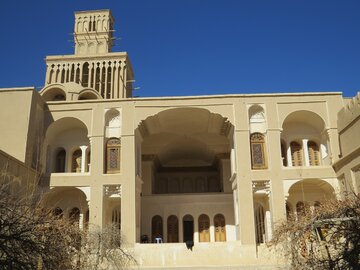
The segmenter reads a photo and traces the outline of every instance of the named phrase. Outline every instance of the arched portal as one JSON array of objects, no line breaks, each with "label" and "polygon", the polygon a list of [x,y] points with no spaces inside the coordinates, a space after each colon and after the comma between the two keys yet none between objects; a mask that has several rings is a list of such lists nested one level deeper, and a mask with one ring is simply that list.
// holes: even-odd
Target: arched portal
[{"label": "arched portal", "polygon": [[225,225],[226,225],[225,221],[225,217],[221,214],[217,214],[214,218],[215,236],[215,241],[218,242],[222,242],[226,241],[226,230]]},{"label": "arched portal", "polygon": [[193,241],[194,239],[194,218],[190,215],[185,215],[183,218],[183,238],[184,242]]},{"label": "arched portal", "polygon": [[89,208],[86,195],[80,189],[73,187],[57,187],[52,189],[47,193],[45,194],[43,199],[42,204],[45,208],[52,209],[52,213],[56,216],[60,218],[66,218],[75,224],[78,224],[80,228],[86,228],[86,213]]},{"label": "arched portal", "polygon": [[204,214],[203,214],[199,216],[198,222],[199,238],[199,242],[210,242],[210,220],[208,216]]},{"label": "arched portal", "polygon": [[72,172],[76,173],[88,171],[90,162],[88,154],[90,151],[90,144],[88,136],[88,128],[81,120],[71,117],[66,117],[55,121],[48,127],[45,135],[48,149],[47,164],[47,173],[53,173]]},{"label": "arched portal", "polygon": [[162,217],[158,215],[154,216],[152,219],[151,225],[152,223],[152,242],[156,242],[155,241],[156,238],[160,238],[163,239],[163,224]]},{"label": "arched portal", "polygon": [[335,200],[335,191],[333,187],[327,182],[323,180],[319,179],[307,179],[298,181],[292,185],[289,189],[288,194],[287,204],[293,205],[292,214],[298,217],[305,214],[307,210],[308,211],[312,211],[319,205],[323,202],[329,200]]},{"label": "arched portal", "polygon": [[325,120],[315,112],[303,110],[295,111],[286,116],[282,125],[283,130],[281,135],[282,145],[286,148],[287,166],[291,167],[302,166],[309,166],[328,165],[330,164],[329,151],[329,139],[327,135]]},{"label": "arched portal", "polygon": [[226,163],[226,169],[221,167],[225,165],[222,159],[230,159],[231,146],[232,142],[232,124],[225,118],[218,114],[211,113],[208,110],[196,108],[178,108],[163,111],[142,121],[137,129],[142,138],[141,148],[142,162],[151,160],[155,163],[154,172],[154,179],[143,179],[145,186],[149,185],[150,193],[155,194],[192,193],[222,192],[226,189],[231,190],[230,183],[222,179],[220,170],[230,170],[230,163]]},{"label": "arched portal", "polygon": [[167,222],[167,242],[170,243],[174,243],[179,242],[178,218],[174,215],[172,215],[168,217]]},{"label": "arched portal", "polygon": [[[140,235],[151,235],[151,220],[148,213],[170,213],[166,206],[171,205],[171,214],[188,213],[183,219],[179,217],[179,240],[172,232],[176,222],[174,217],[168,219],[164,227],[167,231],[167,242],[179,241],[180,242],[193,241],[195,236],[197,241],[210,242],[210,222],[214,214],[210,209],[216,209],[220,213],[224,213],[229,219],[229,236],[231,240],[236,240],[235,228],[233,188],[229,180],[236,170],[233,134],[234,128],[228,119],[217,113],[213,113],[206,109],[188,107],[184,108],[176,108],[164,110],[141,121],[135,132],[135,145],[136,163],[135,170],[143,182],[140,192],[139,200],[141,204],[139,216],[142,223]],[[195,212],[192,206],[196,204],[206,205],[206,209],[201,212],[202,216],[198,218],[199,213]],[[225,234],[222,234],[219,241],[225,241]]]}]

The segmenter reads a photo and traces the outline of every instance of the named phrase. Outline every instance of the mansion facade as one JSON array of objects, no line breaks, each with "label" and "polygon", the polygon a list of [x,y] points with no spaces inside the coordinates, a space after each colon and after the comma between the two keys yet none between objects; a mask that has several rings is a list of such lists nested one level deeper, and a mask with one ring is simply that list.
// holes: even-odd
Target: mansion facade
[{"label": "mansion facade", "polygon": [[[0,88],[0,165],[12,161],[14,175],[24,178],[16,166],[30,170],[32,174],[40,175],[40,189],[46,191],[46,206],[65,217],[75,219],[84,230],[91,224],[100,227],[115,224],[133,251],[140,267],[208,266],[213,265],[276,265],[282,263],[267,250],[265,243],[271,240],[275,224],[293,214],[296,218],[306,207],[313,209],[328,199],[341,199],[347,191],[360,192],[360,94],[352,99],[344,98],[341,92],[250,94],[146,98],[132,97],[133,70],[127,52],[112,52],[114,20],[109,10],[75,12],[74,40],[76,52],[72,55],[48,56],[46,60],[46,72],[45,85],[39,93],[33,88]],[[193,244],[192,250],[188,250],[184,242]]]}]

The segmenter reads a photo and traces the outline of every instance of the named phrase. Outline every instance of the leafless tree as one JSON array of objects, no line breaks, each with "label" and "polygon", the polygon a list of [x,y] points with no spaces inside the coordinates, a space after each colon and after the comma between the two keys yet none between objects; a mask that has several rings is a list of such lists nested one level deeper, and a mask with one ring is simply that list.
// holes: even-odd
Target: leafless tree
[{"label": "leafless tree", "polygon": [[58,215],[51,209],[44,208],[40,197],[34,197],[35,192],[21,192],[14,189],[14,177],[7,171],[1,170],[0,175],[0,269],[29,269],[33,270],[52,269],[122,269],[136,262],[124,247],[119,228],[116,229],[112,227],[101,229],[91,226],[89,230],[80,230],[78,224]]},{"label": "leafless tree", "polygon": [[313,209],[306,209],[296,217],[290,215],[287,220],[276,226],[272,242],[270,243],[273,247],[280,248],[290,260],[292,269],[329,269],[333,270],[354,269],[360,269],[360,197],[353,194],[342,200],[328,201]]}]

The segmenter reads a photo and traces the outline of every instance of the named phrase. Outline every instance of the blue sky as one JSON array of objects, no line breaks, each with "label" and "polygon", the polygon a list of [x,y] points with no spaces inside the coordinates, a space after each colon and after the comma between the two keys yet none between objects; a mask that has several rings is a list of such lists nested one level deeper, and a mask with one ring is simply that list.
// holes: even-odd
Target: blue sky
[{"label": "blue sky", "polygon": [[73,54],[73,49],[70,34],[73,30],[74,11],[96,9],[111,9],[115,18],[116,36],[121,38],[113,51],[128,51],[135,72],[136,86],[141,88],[133,94],[140,96],[161,96],[248,93],[294,92],[313,91],[343,91],[345,96],[354,96],[360,87],[360,1],[282,1],[198,0],[74,0],[70,1],[50,0],[35,1],[23,0],[3,0],[1,4],[0,18],[1,28],[0,54],[1,58],[0,73],[0,87],[34,86],[43,87],[45,75],[45,55]]}]

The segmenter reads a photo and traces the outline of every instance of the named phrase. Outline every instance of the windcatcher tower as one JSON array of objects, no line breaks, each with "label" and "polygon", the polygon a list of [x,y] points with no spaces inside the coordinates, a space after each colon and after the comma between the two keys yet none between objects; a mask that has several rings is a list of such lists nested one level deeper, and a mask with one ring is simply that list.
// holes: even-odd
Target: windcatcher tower
[{"label": "windcatcher tower", "polygon": [[[128,56],[126,52],[112,52],[112,48],[114,44],[113,30],[114,20],[110,10],[98,10],[94,11],[83,11],[75,13],[74,38],[74,46],[75,50],[74,55],[50,56],[46,57],[46,63],[47,67],[45,85],[44,89],[48,89],[50,85],[61,85],[69,87],[73,86],[79,90],[79,86],[88,91],[95,92],[98,98],[109,99],[127,98],[132,96],[132,82],[134,76]],[[84,98],[79,96],[70,99],[87,99],[93,95],[84,96]],[[82,91],[74,91],[79,93]]]}]

